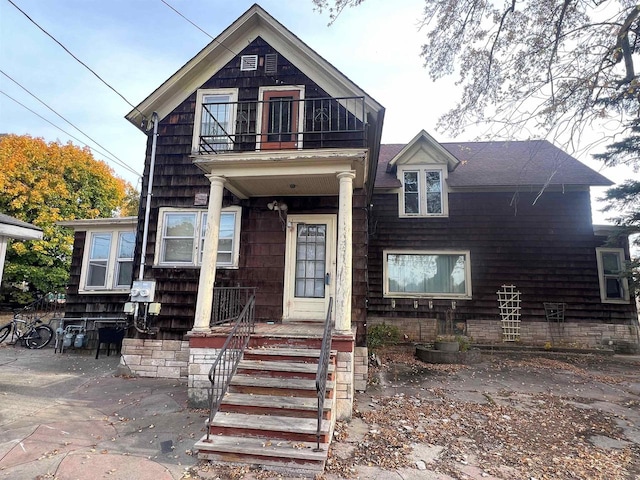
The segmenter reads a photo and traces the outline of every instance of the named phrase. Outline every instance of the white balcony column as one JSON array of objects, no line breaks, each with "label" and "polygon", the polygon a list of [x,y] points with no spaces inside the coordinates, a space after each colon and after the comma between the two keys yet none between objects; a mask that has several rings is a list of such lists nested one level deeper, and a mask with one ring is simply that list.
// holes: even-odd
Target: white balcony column
[{"label": "white balcony column", "polygon": [[191,333],[205,333],[210,332],[210,326],[213,297],[213,290],[215,281],[220,222],[225,179],[221,177],[208,175],[211,184],[204,242],[202,262],[200,271],[194,323]]},{"label": "white balcony column", "polygon": [[353,181],[355,177],[355,171],[346,171],[336,174],[339,181],[339,201],[337,245],[336,297],[335,306],[335,330],[344,333],[351,333],[351,310],[352,288],[352,227],[353,218],[352,211]]}]

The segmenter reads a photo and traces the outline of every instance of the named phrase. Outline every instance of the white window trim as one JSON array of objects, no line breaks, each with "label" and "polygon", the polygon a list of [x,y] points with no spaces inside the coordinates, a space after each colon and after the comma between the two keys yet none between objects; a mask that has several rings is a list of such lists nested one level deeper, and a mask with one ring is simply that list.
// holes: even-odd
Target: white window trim
[{"label": "white window trim", "polygon": [[[116,271],[118,249],[121,233],[133,233],[135,237],[135,230],[130,228],[124,228],[122,229],[101,229],[87,230],[83,251],[83,256],[81,269],[80,282],[78,288],[78,294],[115,294],[128,293],[130,290],[130,286],[122,287],[114,287]],[[86,284],[89,267],[89,260],[91,249],[91,242],[94,234],[107,234],[111,234],[110,250],[107,261],[106,286],[94,286],[88,287]]]},{"label": "white window trim", "polygon": [[[303,149],[303,134],[302,130],[304,127],[304,109],[305,89],[305,85],[283,85],[277,86],[259,87],[258,99],[259,99],[256,122],[256,133],[259,139],[262,134],[262,123],[264,100],[264,96],[265,92],[282,91],[288,91],[295,90],[299,91],[298,126],[299,133],[297,136],[296,144],[298,149]],[[256,150],[260,150],[259,145],[257,145]]]},{"label": "white window trim", "polygon": [[[208,210],[204,209],[190,209],[170,207],[160,208],[156,237],[154,260],[154,267],[175,268],[200,268],[200,252],[202,240],[201,234],[202,230],[202,220],[204,215],[207,215]],[[194,238],[194,248],[191,262],[161,262],[163,232],[166,213],[196,213],[197,215],[195,228],[196,238]],[[222,209],[222,213],[235,213],[236,219],[234,226],[234,238],[231,264],[217,264],[217,269],[237,269],[239,265],[240,237],[242,208],[239,206],[231,206]]]},{"label": "white window trim", "polygon": [[[199,154],[199,148],[200,132],[202,117],[202,109],[203,97],[207,95],[226,95],[230,96],[230,102],[238,102],[238,89],[230,88],[232,89],[201,89],[197,90],[194,122],[192,142],[192,154]],[[237,108],[237,104],[231,111],[231,116],[229,120],[230,126],[229,135],[235,135],[235,128]]]},{"label": "white window trim", "polygon": [[[383,296],[386,298],[418,298],[441,299],[450,299],[463,300],[472,298],[471,265],[470,250],[413,250],[391,249],[385,249],[383,252]],[[387,256],[390,254],[422,255],[465,255],[465,288],[466,292],[462,294],[425,293],[399,292],[389,292],[388,285],[388,273]]]},{"label": "white window trim", "polygon": [[[402,184],[398,193],[399,199],[398,203],[399,207],[399,217],[404,218],[414,218],[418,217],[435,218],[449,217],[448,206],[448,194],[446,182],[447,174],[447,170],[446,166],[434,165],[417,165],[408,164],[397,167],[397,177]],[[426,172],[435,171],[440,172],[442,209],[442,213],[427,213],[427,209],[426,196],[427,192],[426,185]],[[404,172],[418,172],[419,213],[415,214],[405,213],[404,196]]]},{"label": "white window trim", "polygon": [[620,266],[624,265],[626,261],[625,252],[623,248],[610,248],[598,247],[596,250],[596,255],[601,301],[602,303],[623,304],[628,304],[630,301],[630,297],[628,281],[626,277],[622,276],[623,299],[611,299],[606,297],[606,287],[604,273],[604,266],[601,253],[614,253],[618,255],[620,262]]}]

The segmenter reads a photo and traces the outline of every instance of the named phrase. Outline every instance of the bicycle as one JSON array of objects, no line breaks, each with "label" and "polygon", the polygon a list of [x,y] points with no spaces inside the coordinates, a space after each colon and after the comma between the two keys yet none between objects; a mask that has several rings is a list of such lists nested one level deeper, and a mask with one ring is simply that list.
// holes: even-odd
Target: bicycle
[{"label": "bicycle", "polygon": [[22,319],[15,315],[11,321],[0,328],[0,343],[5,340],[11,332],[11,341],[15,338],[15,344],[19,341],[23,342],[27,348],[34,349],[40,349],[49,344],[54,335],[53,329],[49,325],[43,324],[42,320],[36,318],[30,321]]}]

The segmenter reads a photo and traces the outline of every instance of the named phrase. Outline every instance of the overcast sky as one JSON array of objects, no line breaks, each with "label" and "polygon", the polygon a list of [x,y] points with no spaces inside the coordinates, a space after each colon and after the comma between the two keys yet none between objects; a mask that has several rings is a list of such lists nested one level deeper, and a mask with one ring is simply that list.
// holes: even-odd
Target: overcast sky
[{"label": "overcast sky", "polygon": [[[359,8],[346,10],[334,25],[328,27],[328,14],[314,11],[311,0],[262,0],[260,5],[295,34],[386,108],[383,143],[407,143],[423,128],[440,141],[466,141],[475,138],[475,131],[456,139],[435,130],[436,119],[454,105],[457,98],[452,79],[434,83],[430,80],[419,56],[423,35],[417,28],[424,0],[368,0]],[[212,40],[182,18],[160,0],[11,0],[130,102],[136,106]],[[132,108],[30,21],[7,0],[0,0],[0,70],[70,121],[137,172],[143,172],[146,136],[123,118]],[[214,38],[255,2],[242,0],[165,0]],[[47,140],[80,143],[0,93],[0,133],[27,134]],[[58,117],[6,76],[0,73],[0,90],[91,146],[96,145]],[[614,181],[622,181],[629,172],[601,169],[601,165],[587,156],[579,158]],[[137,176],[94,150],[96,158],[106,160],[117,174],[139,187]],[[602,223],[604,218],[594,205],[594,222]]]}]

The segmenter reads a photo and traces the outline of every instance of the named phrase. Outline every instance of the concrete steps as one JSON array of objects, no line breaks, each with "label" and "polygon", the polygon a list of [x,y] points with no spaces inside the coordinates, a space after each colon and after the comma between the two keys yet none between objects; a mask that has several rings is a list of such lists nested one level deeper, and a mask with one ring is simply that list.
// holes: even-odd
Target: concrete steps
[{"label": "concrete steps", "polygon": [[317,452],[317,401],[315,379],[320,350],[312,347],[317,343],[316,339],[295,339],[291,343],[283,343],[283,339],[261,342],[255,341],[245,352],[217,414],[207,426],[210,434],[208,442],[204,436],[196,445],[199,458],[219,462],[229,463],[254,464],[312,472],[323,472],[334,423],[335,353],[331,357],[328,374],[326,397],[322,406],[322,420],[319,439],[321,450]]}]

